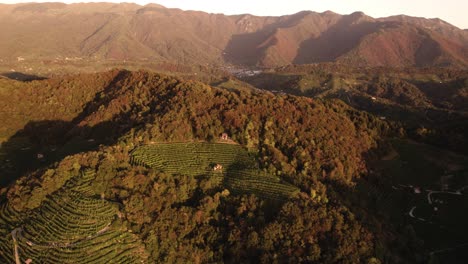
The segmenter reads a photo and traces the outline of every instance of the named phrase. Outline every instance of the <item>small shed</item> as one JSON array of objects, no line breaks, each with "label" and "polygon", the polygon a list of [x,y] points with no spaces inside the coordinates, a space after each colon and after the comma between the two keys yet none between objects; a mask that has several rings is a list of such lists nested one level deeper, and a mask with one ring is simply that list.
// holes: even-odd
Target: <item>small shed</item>
[{"label": "small shed", "polygon": [[217,164],[213,167],[213,171],[222,171],[223,170],[223,166],[221,164]]}]

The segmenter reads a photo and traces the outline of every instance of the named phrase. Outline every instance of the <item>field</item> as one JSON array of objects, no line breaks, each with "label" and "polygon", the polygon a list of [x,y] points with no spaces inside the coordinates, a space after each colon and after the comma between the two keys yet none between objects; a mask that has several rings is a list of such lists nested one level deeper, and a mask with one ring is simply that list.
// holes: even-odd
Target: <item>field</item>
[{"label": "field", "polygon": [[24,263],[29,259],[34,263],[142,263],[146,258],[142,244],[137,237],[126,230],[119,224],[120,216],[118,205],[96,197],[90,186],[91,181],[94,180],[94,172],[85,172],[80,176],[73,178],[60,190],[49,197],[42,203],[40,208],[21,216],[6,204],[1,208],[2,212],[0,220],[0,263]]},{"label": "field", "polygon": [[[261,198],[276,200],[284,200],[292,196],[299,191],[297,188],[289,184],[282,182],[279,178],[267,175],[259,170],[254,158],[248,151],[238,145],[230,144],[197,142],[199,143],[171,143],[147,145],[136,148],[132,153],[132,157],[134,164],[146,166],[162,172],[177,175],[204,176],[221,177],[223,186],[235,194],[254,194]],[[220,169],[215,170],[216,165],[221,165]]]}]

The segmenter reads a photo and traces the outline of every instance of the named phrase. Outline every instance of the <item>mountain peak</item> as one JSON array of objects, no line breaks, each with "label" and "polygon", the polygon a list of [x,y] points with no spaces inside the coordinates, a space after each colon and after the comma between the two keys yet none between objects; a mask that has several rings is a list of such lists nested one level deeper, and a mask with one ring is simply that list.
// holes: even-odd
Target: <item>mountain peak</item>
[{"label": "mountain peak", "polygon": [[151,3],[147,4],[143,7],[147,8],[145,7],[152,8],[166,8],[165,6],[158,4],[154,3]]},{"label": "mountain peak", "polygon": [[332,15],[340,15],[330,10],[327,10],[321,13],[321,14],[329,16]]},{"label": "mountain peak", "polygon": [[348,16],[355,17],[363,17],[367,16],[364,12],[360,11],[357,11],[352,13]]},{"label": "mountain peak", "polygon": [[167,9],[163,6],[158,4],[150,3],[152,4],[148,4],[137,10],[137,14],[151,13],[155,13],[160,12],[163,10],[165,10]]}]

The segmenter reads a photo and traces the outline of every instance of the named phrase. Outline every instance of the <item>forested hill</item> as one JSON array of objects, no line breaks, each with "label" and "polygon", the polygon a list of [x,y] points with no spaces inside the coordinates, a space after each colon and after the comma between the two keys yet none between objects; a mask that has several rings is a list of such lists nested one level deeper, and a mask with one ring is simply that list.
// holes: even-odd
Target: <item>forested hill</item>
[{"label": "forested hill", "polygon": [[[392,171],[405,169],[412,176],[424,164],[428,176],[441,172],[446,164],[437,165],[452,157],[447,170],[454,170],[456,184],[460,184],[466,158],[452,154],[443,156],[439,150],[431,150],[431,156],[415,154],[406,162],[409,151],[417,151],[424,146],[409,142],[397,125],[352,108],[341,101],[276,94],[252,88],[226,90],[193,81],[142,71],[113,70],[105,73],[76,75],[28,82],[0,79],[0,119],[5,121],[1,131],[2,143],[0,150],[0,262],[11,263],[18,259],[22,262],[104,263],[118,260],[123,263],[204,263],[219,262],[234,263],[299,262],[336,263],[415,263],[434,260],[433,251],[462,240],[463,232],[446,232],[446,240],[438,244],[416,232],[417,224],[410,219],[406,211],[413,200],[407,192],[392,189],[395,180]],[[432,220],[457,229],[464,224],[464,215]],[[434,165],[422,158],[443,157]]]},{"label": "forested hill", "polygon": [[[249,148],[254,148],[259,151],[270,151],[280,154],[274,148],[282,146],[283,157],[290,157],[299,146],[308,153],[317,152],[315,156],[324,158],[316,172],[321,174],[334,175],[344,182],[350,182],[362,172],[364,167],[362,155],[375,146],[377,135],[386,130],[387,124],[362,112],[355,111],[339,101],[317,101],[312,99],[292,96],[276,96],[268,92],[248,90],[231,92],[192,81],[182,81],[176,78],[145,72],[133,72],[116,70],[107,73],[82,75],[25,83],[5,80],[2,96],[2,120],[8,120],[2,131],[4,139],[21,135],[34,136],[37,144],[57,144],[64,143],[76,137],[86,140],[91,139],[104,143],[112,144],[123,138],[131,138],[132,145],[160,142],[203,140],[215,140],[223,132],[230,134],[233,140]],[[338,171],[345,164],[346,170]],[[17,115],[5,114],[16,111]]]},{"label": "forested hill", "polygon": [[[110,258],[133,262],[239,262],[254,261],[350,263],[378,263],[378,258],[411,262],[422,257],[422,247],[417,247],[421,255],[410,254],[405,247],[414,242],[399,240],[396,227],[372,216],[363,214],[339,194],[345,192],[353,193],[353,187],[368,174],[367,162],[378,154],[380,138],[390,131],[386,123],[349,107],[340,101],[322,101],[292,96],[279,96],[259,91],[228,91],[153,73],[116,71],[101,74],[81,75],[24,83],[2,79],[2,120],[7,120],[2,131],[2,183],[0,229],[0,257],[4,263],[14,261],[17,248],[20,261],[47,262],[59,259],[79,263],[90,260],[82,256],[84,249],[97,253],[94,261],[106,261]],[[181,163],[173,167],[166,167],[192,148],[191,141],[200,144],[192,154],[194,160],[227,164],[219,174],[203,170],[202,163]],[[145,160],[145,164],[136,162],[136,148]],[[269,190],[280,190],[284,196],[274,196]],[[77,237],[75,232],[90,236],[86,239]],[[225,132],[229,138],[224,141],[218,138]],[[111,239],[120,235],[123,244]],[[100,248],[112,250],[107,256]],[[57,225],[55,229],[47,229],[50,224]],[[172,144],[174,150],[163,150]],[[145,145],[151,150],[139,149]],[[144,156],[152,150],[153,156]],[[49,223],[43,219],[56,219]]]}]

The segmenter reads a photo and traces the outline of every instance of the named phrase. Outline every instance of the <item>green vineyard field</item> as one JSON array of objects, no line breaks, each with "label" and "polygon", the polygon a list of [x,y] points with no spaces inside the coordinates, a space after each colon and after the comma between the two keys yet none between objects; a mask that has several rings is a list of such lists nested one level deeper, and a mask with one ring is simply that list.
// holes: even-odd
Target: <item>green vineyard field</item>
[{"label": "green vineyard field", "polygon": [[94,172],[88,171],[79,176],[71,179],[58,191],[46,199],[39,208],[27,213],[27,217],[21,216],[6,204],[1,209],[2,213],[0,219],[0,263],[16,263],[18,257],[21,264],[29,260],[35,263],[145,263],[146,257],[144,247],[138,237],[117,224],[119,216],[119,206],[113,203],[97,197],[92,190],[90,184],[94,177]]},{"label": "green vineyard field", "polygon": [[[239,145],[231,144],[215,143],[198,142],[194,143],[170,143],[146,145],[136,148],[132,154],[132,160],[134,164],[146,166],[163,172],[175,175],[206,176],[221,174],[223,178],[222,182],[225,187],[235,194],[254,194],[261,198],[275,200],[284,200],[293,196],[298,192],[297,188],[289,184],[281,182],[279,178],[274,177],[261,173],[255,160],[248,152],[248,151]],[[214,167],[219,164],[223,167],[218,171],[214,171]]]}]

